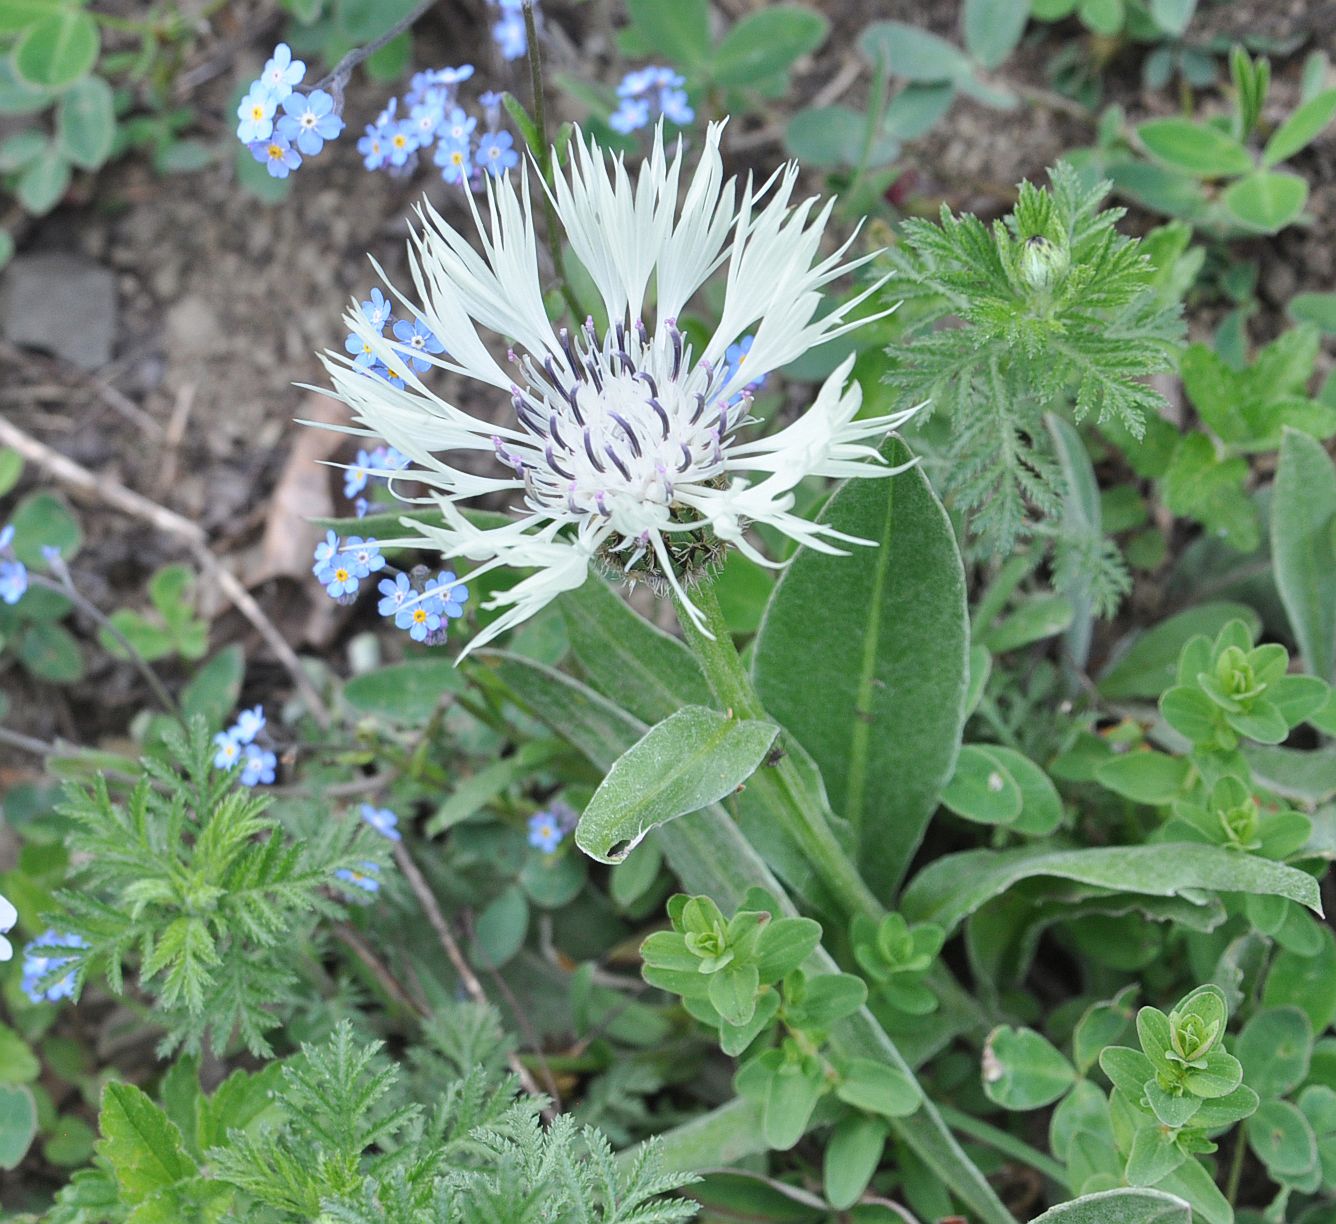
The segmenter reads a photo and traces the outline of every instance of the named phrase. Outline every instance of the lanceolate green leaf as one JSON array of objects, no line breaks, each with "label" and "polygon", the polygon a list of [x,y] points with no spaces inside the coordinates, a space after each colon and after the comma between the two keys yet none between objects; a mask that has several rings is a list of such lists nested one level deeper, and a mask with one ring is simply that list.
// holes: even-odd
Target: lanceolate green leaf
[{"label": "lanceolate green leaf", "polygon": [[714,803],[732,792],[761,765],[779,730],[774,724],[759,720],[740,720],[702,706],[687,706],[653,727],[614,763],[581,816],[575,835],[577,846],[601,863],[621,862],[652,828]]},{"label": "lanceolate green leaf", "polygon": [[931,921],[950,931],[977,908],[1025,879],[1050,876],[1125,893],[1171,896],[1199,891],[1252,893],[1285,897],[1321,913],[1318,885],[1312,876],[1282,864],[1213,846],[1176,843],[1076,850],[1054,850],[1040,846],[1001,851],[972,850],[939,858],[917,875],[902,897],[901,910],[911,922]]},{"label": "lanceolate green leaf", "polygon": [[128,1084],[111,1083],[104,1088],[99,1124],[104,1137],[98,1144],[99,1151],[111,1164],[127,1204],[137,1204],[196,1172],[195,1164],[185,1151],[180,1130],[140,1089]]},{"label": "lanceolate green leaf", "polygon": [[[903,876],[952,769],[958,749],[968,673],[969,636],[963,570],[950,523],[921,471],[916,469],[885,480],[851,480],[837,492],[822,514],[822,521],[850,535],[875,541],[875,547],[852,546],[851,556],[831,556],[802,548],[778,584],[759,631],[754,660],[755,683],[766,708],[807,750],[821,770],[835,813],[848,818],[858,849],[856,859],[875,894],[889,896]],[[881,451],[890,463],[902,463],[910,456],[902,443],[892,438]]]},{"label": "lanceolate green leaf", "polygon": [[1321,443],[1296,431],[1286,430],[1282,441],[1271,514],[1272,551],[1276,583],[1300,649],[1304,667],[1311,674],[1330,682],[1336,662],[1336,550],[1333,546],[1332,529],[1336,508],[1336,470]]}]

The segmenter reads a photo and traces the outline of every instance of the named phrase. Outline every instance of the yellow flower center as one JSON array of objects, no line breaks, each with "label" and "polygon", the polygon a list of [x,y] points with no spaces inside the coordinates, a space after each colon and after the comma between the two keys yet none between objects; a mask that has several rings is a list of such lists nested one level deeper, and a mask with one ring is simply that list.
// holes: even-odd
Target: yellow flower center
[{"label": "yellow flower center", "polygon": [[271,144],[268,148],[268,156],[273,160],[281,160],[284,152],[282,146],[275,144]]},{"label": "yellow flower center", "polygon": [[263,104],[256,103],[252,108],[252,120],[262,120],[265,116],[265,110]]},{"label": "yellow flower center", "polygon": [[427,614],[424,608],[419,607],[413,610],[413,619],[415,623],[423,623],[427,618]]},{"label": "yellow flower center", "polygon": [[335,577],[338,582],[346,582],[349,578],[349,572],[344,568],[340,568],[335,571]]},{"label": "yellow flower center", "polygon": [[403,148],[406,144],[406,137],[402,134],[397,134],[392,138],[395,148]]}]

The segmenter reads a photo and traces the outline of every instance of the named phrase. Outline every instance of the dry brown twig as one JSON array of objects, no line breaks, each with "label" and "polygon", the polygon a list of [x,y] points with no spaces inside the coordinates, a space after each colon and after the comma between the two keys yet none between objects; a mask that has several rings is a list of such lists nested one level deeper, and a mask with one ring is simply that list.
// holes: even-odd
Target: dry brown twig
[{"label": "dry brown twig", "polygon": [[98,476],[0,417],[0,444],[9,447],[74,492],[117,509],[186,544],[203,570],[215,581],[231,603],[251,623],[289,673],[307,708],[322,728],[329,728],[333,716],[290,645],[238,578],[219,561],[209,547],[206,533],[195,523],[115,481]]},{"label": "dry brown twig", "polygon": [[[432,929],[470,997],[476,1002],[486,1004],[489,1000],[483,986],[464,955],[428,883],[405,846],[400,842],[394,845],[393,852],[395,860],[419,903]],[[544,1095],[532,1074],[513,1051],[507,1055],[507,1063],[519,1079],[526,1093],[538,1098]],[[550,1122],[552,1115],[550,1108],[544,1110],[544,1117]]]}]

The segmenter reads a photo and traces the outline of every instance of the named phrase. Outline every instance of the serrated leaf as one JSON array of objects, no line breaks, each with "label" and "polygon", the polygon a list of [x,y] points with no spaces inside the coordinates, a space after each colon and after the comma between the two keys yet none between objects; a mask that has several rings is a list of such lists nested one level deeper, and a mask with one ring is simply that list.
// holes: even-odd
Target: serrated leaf
[{"label": "serrated leaf", "polygon": [[98,1124],[103,1137],[97,1144],[98,1151],[112,1166],[125,1203],[131,1207],[197,1172],[196,1165],[185,1151],[180,1131],[141,1090],[129,1084],[109,1083],[103,1090]]}]

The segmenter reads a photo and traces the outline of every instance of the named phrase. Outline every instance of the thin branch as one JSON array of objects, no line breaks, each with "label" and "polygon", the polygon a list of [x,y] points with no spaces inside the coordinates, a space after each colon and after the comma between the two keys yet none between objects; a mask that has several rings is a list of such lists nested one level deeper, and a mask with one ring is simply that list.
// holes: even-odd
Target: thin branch
[{"label": "thin branch", "polygon": [[309,88],[313,91],[319,89],[327,90],[335,97],[337,111],[342,109],[343,90],[354,68],[385,45],[409,28],[433,6],[436,0],[420,0],[413,10],[378,38],[363,46],[349,50],[328,74]]},{"label": "thin branch", "polygon": [[399,1003],[423,1020],[430,1015],[430,1010],[424,1003],[412,997],[387,966],[355,930],[343,923],[332,927],[332,934],[362,961],[387,993]]},{"label": "thin branch", "polygon": [[[71,378],[91,390],[109,407],[140,429],[160,440],[164,435],[163,427],[155,419],[126,395],[107,381],[105,373],[90,373],[74,366],[67,361],[55,358],[40,359],[6,342],[0,341],[0,353],[8,362],[48,368],[56,376]],[[67,396],[69,392],[67,387],[53,388],[54,394],[57,390]]]},{"label": "thin branch", "polygon": [[106,614],[79,591],[75,585],[67,565],[57,554],[50,563],[56,575],[55,580],[39,574],[30,575],[28,581],[32,585],[58,593],[67,598],[82,612],[113,639],[139,673],[160,705],[188,732],[189,727],[179,704],[154,671],[146,658]]},{"label": "thin branch", "polygon": [[[441,946],[471,998],[482,1005],[490,1002],[480,981],[465,957],[449,926],[429,885],[404,844],[398,841],[393,848],[394,858],[420,905]],[[528,1094],[537,1097],[544,1095],[532,1075],[513,1051],[507,1055],[507,1062]]]},{"label": "thin branch", "polygon": [[0,444],[9,447],[71,489],[148,523],[163,533],[181,540],[188,546],[203,570],[215,581],[232,604],[250,622],[288,672],[312,716],[323,729],[332,724],[332,714],[290,645],[236,576],[227,569],[210,550],[205,532],[195,523],[112,480],[99,477],[0,417]]}]

